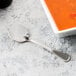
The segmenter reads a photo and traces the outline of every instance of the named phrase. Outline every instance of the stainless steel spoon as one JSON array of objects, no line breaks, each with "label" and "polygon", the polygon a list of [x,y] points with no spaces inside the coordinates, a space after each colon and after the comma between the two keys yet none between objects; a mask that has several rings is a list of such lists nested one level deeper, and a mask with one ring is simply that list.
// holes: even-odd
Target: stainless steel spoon
[{"label": "stainless steel spoon", "polygon": [[47,52],[52,53],[56,55],[62,59],[66,62],[69,62],[71,60],[71,56],[66,53],[61,52],[56,50],[50,50],[52,49],[46,46],[47,45],[41,44],[41,43],[34,40],[30,38],[30,32],[28,31],[29,30],[24,27],[20,26],[15,27],[17,26],[14,27],[13,25],[13,28],[9,29],[9,33],[11,38],[12,39],[18,42],[19,43],[31,42],[38,45],[43,48],[46,49]]}]

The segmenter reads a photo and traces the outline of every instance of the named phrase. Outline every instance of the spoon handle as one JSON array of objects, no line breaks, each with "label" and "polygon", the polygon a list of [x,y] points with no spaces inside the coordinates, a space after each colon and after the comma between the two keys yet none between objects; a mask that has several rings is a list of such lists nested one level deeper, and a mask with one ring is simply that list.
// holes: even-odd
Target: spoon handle
[{"label": "spoon handle", "polygon": [[44,50],[45,48],[47,52],[52,53],[53,53],[62,59],[66,62],[69,62],[71,60],[71,56],[66,53],[61,52],[56,50],[51,50],[51,48],[47,47],[47,46],[40,43],[36,41],[32,40],[29,41],[40,46],[44,48]]}]

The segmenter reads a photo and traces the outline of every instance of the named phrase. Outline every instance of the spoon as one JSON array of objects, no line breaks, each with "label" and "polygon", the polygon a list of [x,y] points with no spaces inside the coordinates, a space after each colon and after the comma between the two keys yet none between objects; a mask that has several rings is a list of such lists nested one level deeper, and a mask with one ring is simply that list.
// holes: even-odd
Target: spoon
[{"label": "spoon", "polygon": [[29,30],[22,26],[13,26],[13,28],[12,26],[10,30],[9,28],[9,34],[10,38],[19,43],[31,42],[45,49],[47,52],[52,53],[56,55],[62,59],[63,60],[65,61],[63,62],[69,62],[71,60],[71,56],[66,53],[61,52],[56,50],[50,50],[52,49],[46,46],[47,45],[41,44],[41,43],[36,41],[32,39],[31,39],[30,35],[31,37]]}]

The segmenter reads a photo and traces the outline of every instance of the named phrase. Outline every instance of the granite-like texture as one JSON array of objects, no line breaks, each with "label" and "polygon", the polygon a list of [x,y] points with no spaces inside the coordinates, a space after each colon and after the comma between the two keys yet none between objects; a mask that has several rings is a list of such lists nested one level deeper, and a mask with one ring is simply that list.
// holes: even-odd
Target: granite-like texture
[{"label": "granite-like texture", "polygon": [[[60,38],[54,34],[51,28],[47,18],[45,14],[41,4],[39,0],[13,0],[13,2],[11,6],[5,10],[0,10],[0,76],[76,76],[76,36],[73,36],[64,38]],[[47,52],[41,47],[30,42],[28,43],[20,44],[12,40],[9,36],[9,30],[10,30],[12,26],[18,26],[16,25],[20,25],[25,27],[29,29],[32,35],[31,37],[35,40],[42,43],[46,45],[52,49],[57,49],[61,51],[69,53],[72,57],[72,60],[70,62],[66,63],[61,60],[53,55]]]}]

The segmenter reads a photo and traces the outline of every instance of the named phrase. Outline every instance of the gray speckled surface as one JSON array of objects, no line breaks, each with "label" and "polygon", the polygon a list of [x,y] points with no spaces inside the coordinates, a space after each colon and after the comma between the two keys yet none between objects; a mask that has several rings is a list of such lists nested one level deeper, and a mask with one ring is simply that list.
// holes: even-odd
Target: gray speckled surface
[{"label": "gray speckled surface", "polygon": [[[0,76],[76,76],[76,36],[73,36],[64,38],[60,38],[54,34],[52,30],[45,14],[41,4],[39,0],[13,0],[13,4],[7,9],[5,10],[0,10]],[[70,62],[66,63],[62,61],[58,58],[51,54],[47,52],[42,48],[36,45],[29,42],[29,43],[20,44],[12,40],[9,36],[8,29],[11,29],[12,26],[16,26],[19,25],[23,26],[27,28],[31,31],[32,37],[33,39],[42,43],[46,45],[52,49],[57,49],[61,51],[69,53],[72,57],[72,60]]]}]

